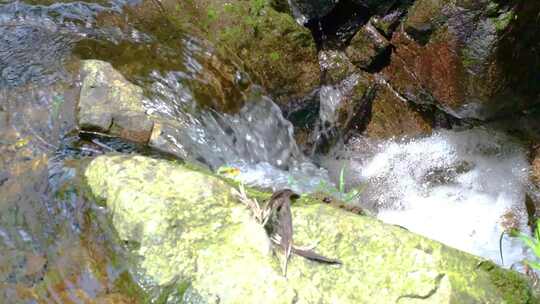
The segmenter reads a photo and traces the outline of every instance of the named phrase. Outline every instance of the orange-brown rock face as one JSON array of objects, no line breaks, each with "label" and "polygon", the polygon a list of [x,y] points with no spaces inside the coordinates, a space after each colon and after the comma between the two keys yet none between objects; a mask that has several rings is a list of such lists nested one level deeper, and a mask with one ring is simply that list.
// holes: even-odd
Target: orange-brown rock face
[{"label": "orange-brown rock face", "polygon": [[[393,54],[391,63],[384,71],[384,73],[394,87],[406,96],[416,101],[423,101],[422,97],[430,95],[438,101],[452,109],[457,108],[463,103],[464,99],[462,76],[463,68],[459,58],[454,50],[457,48],[457,43],[450,33],[447,33],[446,38],[436,42],[423,46],[417,43],[409,37],[403,31],[395,35],[392,41],[397,47],[395,53]],[[426,103],[431,100],[425,100]]]},{"label": "orange-brown rock face", "polygon": [[404,136],[402,135],[412,136],[425,135],[431,133],[431,124],[418,113],[409,107],[405,102],[401,100],[389,89],[382,86],[373,102],[370,122],[368,123],[365,134],[371,138],[384,139],[390,138],[394,136]]},{"label": "orange-brown rock face", "polygon": [[[535,67],[540,61],[531,59],[521,46],[537,40],[535,33],[518,42],[515,37],[524,35],[518,28],[526,31],[527,27],[520,20],[540,10],[540,6],[532,4],[508,7],[488,1],[468,2],[454,4],[443,1],[430,1],[418,0],[409,10],[398,31],[394,33],[391,42],[394,47],[390,62],[383,72],[391,84],[398,92],[417,104],[431,103],[460,118],[488,119],[511,112],[515,113],[528,108],[539,102],[538,89],[532,89],[530,83],[540,78]],[[508,54],[510,41],[516,41],[516,47],[512,55]],[[518,80],[512,70],[521,70],[522,79]]]}]

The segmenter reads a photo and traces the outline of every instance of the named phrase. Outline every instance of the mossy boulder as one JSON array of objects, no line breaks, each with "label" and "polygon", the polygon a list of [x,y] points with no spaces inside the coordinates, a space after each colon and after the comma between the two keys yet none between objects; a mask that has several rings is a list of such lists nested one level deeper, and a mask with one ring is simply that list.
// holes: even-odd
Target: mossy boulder
[{"label": "mossy boulder", "polygon": [[[384,224],[373,218],[358,216],[305,197],[292,206],[296,245],[318,244],[316,251],[326,256],[339,258],[344,264],[340,266],[324,265],[295,256],[290,260],[287,276],[282,276],[278,257],[281,253],[273,255],[264,229],[253,220],[248,210],[231,195],[231,186],[219,178],[175,163],[138,156],[102,156],[93,160],[84,171],[90,192],[109,210],[111,221],[131,257],[132,271],[144,285],[162,288],[161,299],[171,298],[184,303],[389,303],[398,302],[411,303],[421,301],[428,303],[532,303],[531,291],[523,278],[517,273],[501,269],[491,263],[409,232],[401,228]],[[166,290],[173,292],[167,296]]]},{"label": "mossy boulder", "polygon": [[297,23],[291,15],[277,11],[272,7],[270,2],[265,0],[237,1],[206,0],[204,1],[182,1],[174,4],[170,17],[187,25],[190,30],[197,33],[202,37],[214,43],[223,53],[234,54],[243,62],[256,80],[281,104],[285,104],[292,99],[300,98],[310,93],[319,85],[319,69],[316,46],[310,31]]}]

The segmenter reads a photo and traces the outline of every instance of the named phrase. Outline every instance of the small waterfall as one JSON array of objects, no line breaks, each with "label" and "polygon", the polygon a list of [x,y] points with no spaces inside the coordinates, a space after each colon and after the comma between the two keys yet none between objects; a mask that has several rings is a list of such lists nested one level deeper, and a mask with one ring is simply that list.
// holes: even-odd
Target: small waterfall
[{"label": "small waterfall", "polygon": [[[167,135],[161,145],[183,158],[201,163],[214,170],[224,167],[230,167],[237,170],[234,178],[246,184],[272,189],[289,188],[302,193],[316,191],[321,183],[328,180],[326,170],[319,168],[302,155],[293,136],[293,126],[283,115],[279,107],[268,97],[262,95],[255,86],[243,105],[237,113],[221,113],[198,105],[187,82],[192,80],[187,73],[172,72],[162,75],[154,71],[151,78],[150,93],[146,105],[149,113],[169,120],[174,127],[166,130]],[[196,66],[196,62],[191,63]]]}]

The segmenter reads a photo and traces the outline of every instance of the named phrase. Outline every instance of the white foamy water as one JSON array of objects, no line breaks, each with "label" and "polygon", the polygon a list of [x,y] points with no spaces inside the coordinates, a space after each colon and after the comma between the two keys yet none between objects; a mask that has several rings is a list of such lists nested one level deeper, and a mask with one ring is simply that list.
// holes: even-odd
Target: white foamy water
[{"label": "white foamy water", "polygon": [[[510,225],[528,233],[525,193],[528,165],[525,152],[520,146],[501,134],[481,129],[475,129],[460,132],[440,131],[427,138],[405,141],[388,141],[375,145],[360,141],[356,142],[356,150],[365,153],[360,157],[355,157],[355,153],[351,153],[350,173],[368,186],[359,203],[379,212],[377,217],[385,222],[402,226],[412,231],[465,251],[491,260],[500,264],[499,241],[502,232]],[[506,237],[503,242],[504,267],[524,260],[525,255],[521,241]]]}]

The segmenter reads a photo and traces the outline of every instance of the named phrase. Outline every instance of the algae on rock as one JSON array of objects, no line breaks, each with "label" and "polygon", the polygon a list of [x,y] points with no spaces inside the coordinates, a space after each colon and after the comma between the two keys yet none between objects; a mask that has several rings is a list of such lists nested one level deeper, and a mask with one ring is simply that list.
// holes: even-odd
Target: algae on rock
[{"label": "algae on rock", "polygon": [[308,245],[318,242],[317,252],[343,260],[343,266],[330,266],[295,257],[290,260],[287,277],[282,277],[278,259],[271,254],[269,241],[264,230],[251,217],[248,210],[231,196],[231,185],[218,178],[171,162],[138,156],[100,156],[90,163],[84,173],[89,187],[93,194],[105,204],[110,213],[112,224],[123,242],[138,244],[129,250],[136,262],[132,269],[140,281],[150,285],[163,287],[178,284],[176,296],[186,303],[385,303],[398,302],[411,303],[421,299],[428,303],[532,303],[533,299],[527,283],[519,274],[486,264],[478,258],[416,235],[398,227],[384,224],[372,218],[359,216],[304,198],[292,207],[296,245]]},{"label": "algae on rock", "polygon": [[279,103],[285,103],[292,99],[300,98],[310,93],[319,85],[319,68],[315,43],[309,30],[296,23],[292,16],[278,12],[265,0],[241,1],[227,2],[216,0],[206,0],[195,3],[188,1],[181,1],[176,4],[176,12],[170,17],[191,25],[203,37],[211,41],[226,52],[237,55],[253,74],[275,99]]}]

